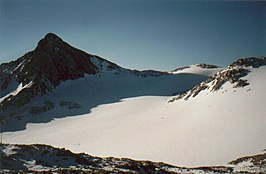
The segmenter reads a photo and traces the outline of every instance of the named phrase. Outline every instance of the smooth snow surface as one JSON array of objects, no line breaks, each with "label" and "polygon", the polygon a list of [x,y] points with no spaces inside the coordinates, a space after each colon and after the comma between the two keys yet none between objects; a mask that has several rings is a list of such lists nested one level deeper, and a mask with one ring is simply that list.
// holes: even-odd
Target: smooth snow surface
[{"label": "smooth snow surface", "polygon": [[[199,94],[198,96],[187,101],[183,100],[178,100],[172,103],[167,102],[173,97],[149,95],[139,97],[133,95],[119,102],[99,105],[91,109],[89,113],[76,116],[57,119],[51,122],[39,124],[28,124],[26,130],[15,132],[5,132],[3,138],[4,142],[13,143],[42,143],[60,147],[64,147],[75,152],[85,152],[92,155],[103,156],[125,157],[157,161],[161,161],[180,166],[219,165],[225,164],[233,159],[250,154],[255,154],[266,148],[266,141],[265,137],[266,127],[266,106],[265,108],[266,96],[265,90],[266,82],[266,66],[251,70],[251,72],[243,79],[248,79],[249,85],[242,88],[232,88],[232,84],[226,83],[221,90],[212,93],[207,90]],[[82,105],[85,101],[79,101],[82,96],[82,90],[78,90],[74,92],[70,91],[71,81],[57,89],[56,93],[56,97],[66,100],[75,99],[74,102],[78,102]],[[99,98],[106,97],[110,93],[96,93]],[[142,90],[154,90],[153,95],[158,89],[152,88],[146,89],[144,85]],[[165,94],[172,91],[169,89],[163,89],[165,85],[161,85],[162,90],[166,90]],[[130,86],[122,89],[134,90],[135,89]],[[123,93],[119,87],[116,95]],[[88,84],[92,90],[95,86]],[[99,80],[93,83],[101,83]],[[111,82],[109,88],[113,88]],[[122,86],[128,83],[121,83]],[[109,85],[104,85],[105,89]],[[86,82],[80,82],[81,85]],[[53,114],[54,110],[49,113]]]},{"label": "smooth snow surface", "polygon": [[211,76],[215,74],[218,70],[222,70],[222,68],[204,68],[197,66],[197,64],[195,65],[191,65],[186,68],[185,68],[181,70],[176,70],[169,73],[171,73],[175,74],[188,73],[200,74],[202,75]]}]

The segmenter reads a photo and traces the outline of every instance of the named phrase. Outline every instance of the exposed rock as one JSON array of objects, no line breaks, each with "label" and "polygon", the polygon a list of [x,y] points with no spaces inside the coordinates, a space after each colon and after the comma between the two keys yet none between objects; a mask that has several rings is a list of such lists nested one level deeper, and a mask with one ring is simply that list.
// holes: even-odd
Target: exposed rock
[{"label": "exposed rock", "polygon": [[32,51],[26,54],[15,61],[8,63],[0,65],[0,83],[1,91],[7,89],[10,83],[13,78],[19,85],[21,83],[23,87],[31,82],[32,84],[30,88],[25,88],[16,95],[11,95],[7,97],[2,101],[1,106],[2,109],[6,109],[10,107],[14,108],[23,106],[30,101],[33,97],[47,93],[52,91],[61,81],[77,79],[77,78],[84,77],[85,74],[95,74],[98,69],[91,61],[91,59],[93,56],[75,48],[66,43],[60,38],[54,34],[48,33],[44,39],[40,40],[37,47]]},{"label": "exposed rock", "polygon": [[[250,58],[240,59],[230,65],[226,68],[218,72],[209,78],[204,82],[194,87],[190,90],[175,97],[168,101],[172,102],[176,100],[183,99],[187,100],[191,97],[195,97],[196,96],[201,92],[207,89],[211,92],[213,92],[217,91],[222,88],[223,85],[227,82],[231,83],[233,88],[238,88],[247,86],[250,83],[245,79],[241,79],[244,77],[250,72],[250,68],[257,68],[261,66],[265,66],[266,64],[266,58],[256,58],[254,57]],[[199,64],[204,66],[206,65],[204,64]]]},{"label": "exposed rock", "polygon": [[247,80],[240,79],[236,82],[238,83],[234,83],[233,88],[237,88],[242,87],[249,85],[249,82],[248,84]]},{"label": "exposed rock", "polygon": [[[192,168],[180,167],[175,166],[160,162],[144,161],[138,161],[126,158],[115,158],[111,157],[103,158],[92,156],[82,153],[77,154],[63,148],[55,148],[51,146],[38,144],[32,145],[19,145],[1,144],[0,153],[1,173],[74,173],[181,173],[185,174],[196,173],[210,173],[214,174],[229,173],[262,173],[266,172],[266,153],[257,155],[240,158],[229,163],[229,166],[208,166]],[[242,164],[246,161],[245,165]]]},{"label": "exposed rock", "polygon": [[200,64],[195,65],[202,68],[212,69],[213,68],[220,68],[218,66],[209,64],[202,63]]},{"label": "exposed rock", "polygon": [[190,92],[189,95],[187,95],[185,99],[187,100],[190,96],[194,97],[198,95],[198,93],[202,91],[203,90],[207,89],[209,87],[204,83],[202,83],[197,86],[193,88],[192,89],[193,92]]},{"label": "exposed rock", "polygon": [[[40,77],[40,79],[48,79],[54,86],[58,85],[62,81],[72,79],[76,79],[84,76],[85,73],[90,74],[96,74],[97,68],[89,59],[93,56],[84,52],[73,47],[66,43],[59,37],[51,33],[50,33],[45,36],[45,38],[39,41],[38,45],[35,50],[27,54],[26,53],[26,59],[30,60],[25,64],[21,72],[21,76],[17,77],[21,80],[25,79],[27,84],[34,76]],[[28,74],[28,78],[25,78],[25,74]]]},{"label": "exposed rock", "polygon": [[[209,81],[211,81],[211,91],[216,91],[220,89],[224,84],[225,82],[229,81],[235,87],[243,87],[242,85],[244,80],[240,79],[248,74],[249,70],[244,68],[238,67],[231,67],[229,66],[228,68],[221,71],[217,73],[208,80]],[[245,86],[248,84],[246,80],[245,82]]]},{"label": "exposed rock", "polygon": [[266,153],[262,153],[264,154],[261,154],[250,156],[243,157],[230,162],[228,163],[236,166],[234,170],[235,172],[239,172],[239,173],[243,172],[247,173],[251,173],[252,170],[252,173],[266,173]]},{"label": "exposed rock", "polygon": [[258,57],[252,57],[248,58],[243,58],[239,59],[231,64],[230,66],[232,67],[239,66],[247,67],[258,68],[258,67],[266,65],[266,57],[256,58]]}]

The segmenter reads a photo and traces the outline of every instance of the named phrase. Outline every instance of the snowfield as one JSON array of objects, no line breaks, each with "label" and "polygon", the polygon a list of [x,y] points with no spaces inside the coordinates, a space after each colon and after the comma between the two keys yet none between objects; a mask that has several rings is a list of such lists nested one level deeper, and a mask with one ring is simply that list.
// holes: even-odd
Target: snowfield
[{"label": "snowfield", "polygon": [[[125,157],[142,160],[160,161],[175,165],[182,166],[223,165],[229,161],[239,157],[258,153],[266,147],[265,133],[266,129],[266,95],[265,91],[266,81],[266,65],[258,68],[250,68],[250,73],[244,77],[250,84],[241,88],[235,88],[227,81],[219,91],[211,92],[206,89],[195,97],[188,100],[181,99],[169,103],[174,93],[190,89],[194,85],[206,79],[206,75],[211,75],[221,69],[204,71],[207,69],[193,67],[175,72],[171,75],[148,77],[138,77],[125,73],[103,72],[95,76],[88,76],[77,80],[64,82],[55,89],[54,93],[42,98],[42,101],[52,101],[56,104],[53,109],[37,117],[33,116],[31,122],[37,122],[27,124],[27,129],[20,131],[3,132],[3,142],[8,143],[21,143],[25,144],[40,143],[66,148],[76,152],[85,152],[92,155],[103,156]],[[31,105],[40,104],[40,100],[36,99]],[[64,106],[70,106],[71,110],[65,110]],[[54,118],[51,122],[43,118]],[[72,90],[75,85],[77,90]]]}]

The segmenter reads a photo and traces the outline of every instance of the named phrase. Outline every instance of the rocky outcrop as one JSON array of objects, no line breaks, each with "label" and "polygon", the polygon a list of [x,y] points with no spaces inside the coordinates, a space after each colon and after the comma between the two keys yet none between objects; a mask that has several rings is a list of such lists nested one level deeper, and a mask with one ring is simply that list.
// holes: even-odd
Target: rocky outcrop
[{"label": "rocky outcrop", "polygon": [[223,85],[227,82],[231,83],[233,88],[238,88],[243,87],[249,85],[249,83],[246,79],[242,79],[250,72],[250,68],[257,68],[261,66],[265,66],[266,64],[266,58],[264,57],[260,58],[250,57],[252,58],[248,58],[240,59],[234,62],[226,68],[218,72],[212,76],[207,79],[206,81],[199,84],[192,88],[191,90],[180,93],[175,97],[168,101],[172,102],[176,100],[183,99],[188,100],[189,98],[197,96],[199,93],[207,89],[211,92],[213,92],[217,91],[222,88]]},{"label": "rocky outcrop", "polygon": [[229,67],[233,67],[238,66],[247,67],[258,68],[258,67],[266,65],[266,57],[256,58],[258,57],[252,57],[248,58],[243,58],[239,59],[231,64]]},{"label": "rocky outcrop", "polygon": [[266,153],[247,157],[240,158],[229,163],[231,165],[221,166],[208,166],[192,168],[180,167],[175,166],[160,162],[144,161],[138,161],[126,158],[117,158],[111,157],[103,158],[87,155],[89,154],[81,153],[77,154],[63,148],[55,148],[51,146],[35,144],[36,145],[19,145],[1,144],[0,155],[0,164],[1,168],[0,173],[73,173],[148,173],[181,173],[185,174],[194,173],[210,173],[214,174],[229,173],[262,173],[266,172],[266,167],[265,163],[266,159]]},{"label": "rocky outcrop", "polygon": [[218,66],[209,64],[202,63],[200,64],[196,64],[196,66],[203,68],[211,69],[214,68],[220,68]]},{"label": "rocky outcrop", "polygon": [[39,42],[37,48],[33,51],[31,61],[26,65],[30,68],[25,67],[25,71],[31,69],[32,73],[45,76],[53,85],[58,85],[62,81],[72,79],[76,79],[84,76],[84,74],[96,74],[97,68],[89,59],[93,56],[86,53],[71,46],[63,41],[62,39],[51,33],[50,33],[45,36],[46,37]]}]

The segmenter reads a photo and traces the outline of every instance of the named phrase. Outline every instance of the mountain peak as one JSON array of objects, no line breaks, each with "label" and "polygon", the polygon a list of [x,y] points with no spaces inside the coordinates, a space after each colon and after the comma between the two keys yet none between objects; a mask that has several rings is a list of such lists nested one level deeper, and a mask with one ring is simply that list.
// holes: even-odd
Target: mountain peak
[{"label": "mountain peak", "polygon": [[44,38],[39,41],[38,44],[37,48],[35,49],[40,50],[46,50],[48,49],[49,51],[56,49],[54,50],[58,50],[58,47],[61,47],[63,45],[68,44],[66,43],[59,37],[56,34],[52,33],[47,33]]},{"label": "mountain peak", "polygon": [[88,54],[71,46],[55,34],[53,33],[47,33],[44,38],[40,40],[36,48],[33,52],[32,60],[32,64],[34,64],[34,67],[38,67],[38,73],[41,69],[42,74],[48,75],[48,78],[53,84],[57,85],[61,81],[83,77],[85,73],[90,74],[95,74],[97,69],[95,65],[90,61],[91,55]]},{"label": "mountain peak", "polygon": [[60,37],[53,33],[48,33],[45,35],[45,39],[62,39]]},{"label": "mountain peak", "polygon": [[[82,77],[86,74],[96,74],[99,68],[90,60],[93,56],[78,49],[73,47],[67,43],[63,41],[60,37],[52,33],[48,33],[45,37],[38,42],[38,46],[32,51],[27,53],[14,62],[10,62],[8,65],[10,70],[5,75],[1,70],[0,66],[0,81],[2,77],[2,73],[6,81],[2,86],[0,82],[2,90],[7,88],[11,83],[11,77],[20,84],[22,84],[23,90],[20,91],[18,95],[11,95],[1,102],[0,108],[7,108],[11,106],[22,106],[31,100],[30,99],[40,94],[44,94],[52,91],[52,89],[58,85],[63,81],[77,79]],[[30,87],[25,87],[27,85]]]}]

